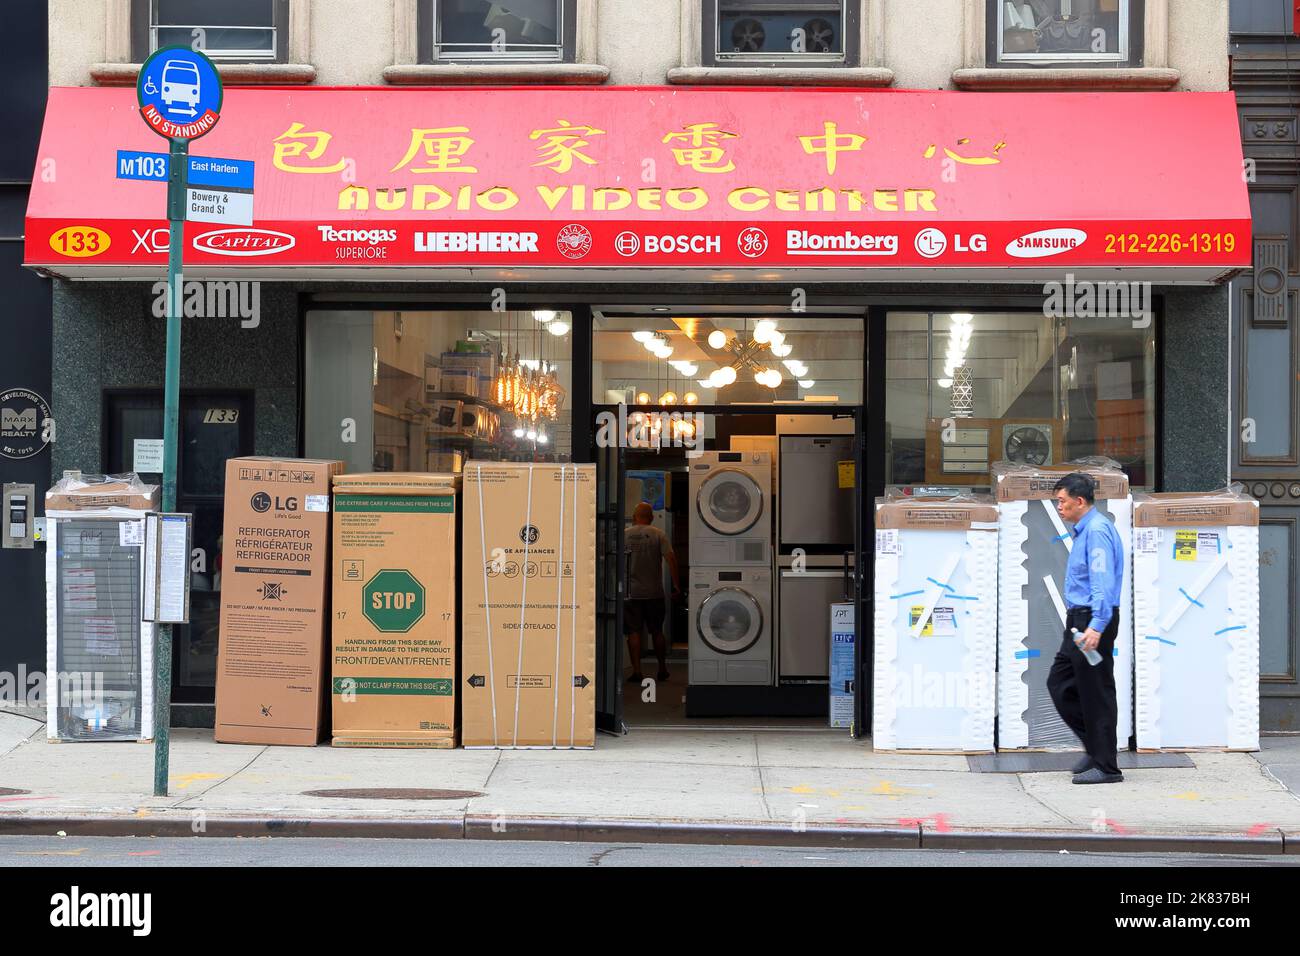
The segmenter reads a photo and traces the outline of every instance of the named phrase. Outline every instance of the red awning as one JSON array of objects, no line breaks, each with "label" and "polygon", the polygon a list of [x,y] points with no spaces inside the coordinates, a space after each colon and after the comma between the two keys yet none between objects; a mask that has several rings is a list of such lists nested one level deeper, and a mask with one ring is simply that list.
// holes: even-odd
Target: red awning
[{"label": "red awning", "polygon": [[[576,277],[605,281],[636,278],[981,279],[1034,282],[1071,273],[1194,282],[1218,281],[1250,263],[1251,224],[1234,97],[1231,93],[1046,93],[654,88],[398,89],[231,89],[217,128],[191,146],[194,154],[256,161],[252,227],[191,222],[186,225],[186,276],[400,279],[472,277],[488,280]],[[52,88],[27,214],[25,264],[66,277],[156,277],[166,266],[165,184],[117,179],[117,150],[166,151],[166,141],[145,128],[132,89]]]}]

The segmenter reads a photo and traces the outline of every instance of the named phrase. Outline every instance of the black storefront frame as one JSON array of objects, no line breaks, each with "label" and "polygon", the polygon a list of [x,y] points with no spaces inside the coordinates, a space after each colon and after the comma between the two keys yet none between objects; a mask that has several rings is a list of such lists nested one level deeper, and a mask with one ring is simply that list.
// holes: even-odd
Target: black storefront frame
[{"label": "black storefront frame", "polygon": [[[596,404],[592,401],[594,311],[604,303],[617,303],[620,308],[676,306],[702,310],[718,306],[790,309],[790,294],[737,290],[695,292],[676,284],[630,283],[627,288],[567,286],[562,294],[552,294],[542,286],[497,284],[482,286],[481,299],[474,299],[474,290],[459,289],[445,301],[437,301],[437,294],[403,290],[399,297],[384,291],[354,293],[321,299],[309,288],[298,295],[298,454],[303,454],[305,438],[305,332],[308,313],[319,309],[371,311],[425,309],[448,312],[490,310],[495,290],[503,290],[513,312],[520,305],[570,312],[573,372],[570,445],[573,462],[596,463],[593,426]],[[885,493],[884,455],[872,451],[884,448],[887,419],[885,396],[886,317],[890,311],[1042,310],[1043,297],[1019,289],[1002,294],[983,292],[964,295],[960,286],[944,286],[933,291],[854,293],[807,283],[804,287],[813,313],[822,308],[852,308],[861,313],[842,317],[865,322],[862,400],[857,406],[865,479],[855,485],[859,566],[855,575],[859,595],[855,668],[860,692],[855,695],[854,737],[870,737],[873,655],[866,646],[874,599],[874,500]],[[1164,489],[1163,458],[1164,417],[1160,409],[1164,388],[1165,326],[1164,295],[1153,295],[1155,405],[1152,464],[1156,491]],[[806,405],[764,406],[764,413],[779,414],[784,409],[809,414]],[[678,407],[638,406],[643,411],[672,411]],[[730,406],[699,406],[699,411],[728,411]]]}]

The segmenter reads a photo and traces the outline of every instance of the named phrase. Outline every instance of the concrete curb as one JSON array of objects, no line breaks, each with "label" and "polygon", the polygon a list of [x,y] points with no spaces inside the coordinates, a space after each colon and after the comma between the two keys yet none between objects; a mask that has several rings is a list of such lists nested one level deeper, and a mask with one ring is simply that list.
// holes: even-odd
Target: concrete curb
[{"label": "concrete curb", "polygon": [[149,837],[264,837],[513,840],[594,843],[712,844],[830,848],[1045,852],[1142,853],[1203,853],[1249,855],[1300,854],[1300,834],[1274,829],[1258,835],[1212,834],[1110,833],[1036,830],[937,830],[924,824],[914,827],[879,827],[812,824],[798,831],[787,824],[713,821],[671,821],[481,815],[441,819],[404,819],[374,817],[296,818],[290,817],[206,816],[203,832],[195,832],[189,814],[183,817],[149,816],[141,817],[0,815],[0,836],[52,835],[61,830],[68,836]]}]

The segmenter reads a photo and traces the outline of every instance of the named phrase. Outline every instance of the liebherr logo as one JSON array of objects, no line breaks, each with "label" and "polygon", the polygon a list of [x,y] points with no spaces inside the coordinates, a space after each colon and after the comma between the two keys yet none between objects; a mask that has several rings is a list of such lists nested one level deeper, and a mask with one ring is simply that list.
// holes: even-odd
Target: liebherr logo
[{"label": "liebherr logo", "polygon": [[128,927],[136,937],[150,935],[152,898],[150,893],[82,893],[77,885],[73,885],[68,893],[56,893],[51,898],[50,926],[75,928],[82,927]]},{"label": "liebherr logo", "polygon": [[536,253],[538,236],[536,232],[415,232],[414,247],[416,252],[444,253],[449,252],[493,253]]}]

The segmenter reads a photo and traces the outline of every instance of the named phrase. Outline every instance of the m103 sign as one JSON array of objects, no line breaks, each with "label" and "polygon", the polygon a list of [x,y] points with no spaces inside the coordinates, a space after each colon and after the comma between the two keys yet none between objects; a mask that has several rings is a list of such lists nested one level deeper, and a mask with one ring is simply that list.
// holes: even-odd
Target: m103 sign
[{"label": "m103 sign", "polygon": [[[259,170],[251,227],[226,231],[186,227],[187,262],[232,266],[617,267],[729,269],[931,269],[1195,267],[1214,277],[1250,264],[1250,224],[1233,95],[1226,93],[1096,95],[1076,93],[1027,94],[1012,111],[1004,95],[934,91],[636,89],[468,90],[230,90],[226,120],[208,135],[212,153],[250,157]],[[59,176],[32,187],[27,223],[27,263],[55,272],[156,264],[166,255],[160,243],[132,241],[158,224],[140,219],[135,195],[113,187],[114,152],[86,145],[76,131],[94,121],[104,145],[147,147],[148,132],[130,120],[129,91],[92,88],[52,89],[40,154],[62,156]],[[49,238],[67,226],[99,229],[108,239],[81,262]],[[1100,138],[1064,139],[1040,119],[1045,115],[1068,117],[1071,128],[1124,128],[1124,150]]]}]

